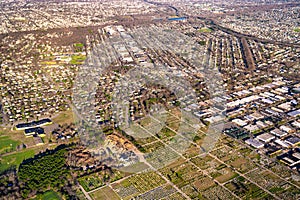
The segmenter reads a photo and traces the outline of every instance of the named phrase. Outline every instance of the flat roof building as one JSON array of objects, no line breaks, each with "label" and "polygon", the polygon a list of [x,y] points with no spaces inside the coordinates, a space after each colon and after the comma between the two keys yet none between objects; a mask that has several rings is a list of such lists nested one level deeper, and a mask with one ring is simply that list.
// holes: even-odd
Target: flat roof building
[{"label": "flat roof building", "polygon": [[250,132],[254,132],[260,129],[259,128],[257,125],[254,125],[250,124],[246,126],[243,128]]},{"label": "flat roof building", "polygon": [[299,149],[294,149],[296,150],[291,150],[288,152],[284,154],[277,157],[280,161],[293,168],[293,167],[297,167],[297,164],[299,167],[300,161],[300,154]]},{"label": "flat roof building", "polygon": [[28,123],[21,123],[17,125],[16,124],[16,129],[19,130],[24,130],[30,128],[32,128],[40,126],[44,126],[52,123],[52,121],[48,118],[44,119],[42,119],[37,121],[33,121]]},{"label": "flat roof building", "polygon": [[289,146],[291,145],[286,142],[280,139],[278,139],[274,141],[275,143],[285,148],[291,147]]},{"label": "flat roof building", "polygon": [[260,135],[259,135],[256,137],[257,139],[266,143],[270,142],[271,140],[275,139],[275,136],[268,133],[264,133]]},{"label": "flat roof building", "polygon": [[292,117],[296,117],[300,116],[300,109],[294,111],[292,111],[287,114]]},{"label": "flat roof building", "polygon": [[284,141],[289,144],[293,146],[297,146],[296,145],[300,144],[300,138],[295,136],[291,136],[289,137],[284,140]]},{"label": "flat roof building", "polygon": [[271,130],[270,133],[278,137],[283,137],[287,135],[287,132],[284,132],[279,129],[276,128],[276,129]]},{"label": "flat roof building", "polygon": [[32,128],[26,129],[24,130],[25,136],[28,136],[26,137],[36,135],[44,136],[44,132],[45,133],[43,128],[39,127],[35,127],[37,128]]},{"label": "flat roof building", "polygon": [[256,148],[260,148],[264,147],[264,144],[256,139],[250,139],[252,138],[248,139],[245,141],[245,143],[250,145],[251,146]]},{"label": "flat roof building", "polygon": [[231,121],[236,124],[237,124],[237,125],[242,127],[247,125],[247,123],[245,121],[238,118]]}]

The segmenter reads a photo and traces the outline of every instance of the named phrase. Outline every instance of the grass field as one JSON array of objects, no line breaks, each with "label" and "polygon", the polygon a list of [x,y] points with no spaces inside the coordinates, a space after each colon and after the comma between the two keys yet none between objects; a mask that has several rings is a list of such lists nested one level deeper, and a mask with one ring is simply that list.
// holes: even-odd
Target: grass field
[{"label": "grass field", "polygon": [[296,28],[295,27],[294,32],[298,32],[299,33],[300,32],[300,28]]},{"label": "grass field", "polygon": [[34,156],[35,155],[35,151],[31,149],[25,149],[25,150],[8,155],[4,156],[0,158],[0,172],[1,172],[7,169],[12,166],[16,166],[18,167],[23,160]]},{"label": "grass field", "polygon": [[1,154],[13,151],[16,149],[17,145],[19,145],[21,142],[10,139],[8,136],[0,136],[0,154]]},{"label": "grass field", "polygon": [[77,43],[73,45],[76,47],[82,47],[80,48],[84,47],[84,44],[80,43]]},{"label": "grass field", "polygon": [[212,30],[209,28],[204,27],[204,28],[199,29],[199,32],[204,33],[210,33]]},{"label": "grass field", "polygon": [[72,58],[72,60],[70,62],[70,64],[79,65],[79,64],[83,64],[84,60],[85,62],[86,56],[84,55],[72,55],[71,59]]},{"label": "grass field", "polygon": [[49,191],[45,192],[42,196],[42,200],[60,200],[61,199],[58,194],[53,191]]},{"label": "grass field", "polygon": [[114,191],[110,188],[106,186],[106,187],[100,189],[90,194],[93,199],[96,200],[118,200],[120,199]]},{"label": "grass field", "polygon": [[[7,139],[5,137],[6,136],[12,140],[17,141],[21,141],[28,146],[34,145],[35,144],[32,138],[30,137],[26,137],[23,130],[17,131],[18,130],[13,130],[6,128],[0,128],[0,139],[1,141],[1,137],[4,137],[3,141],[4,140]],[[1,142],[0,141],[0,148],[1,150],[2,146]],[[2,142],[6,143],[4,141]],[[21,143],[22,142],[18,143],[21,144]]]},{"label": "grass field", "polygon": [[75,52],[82,52],[84,47],[84,44],[80,43],[76,43],[75,45],[74,43]]},{"label": "grass field", "polygon": [[47,191],[43,194],[39,195],[34,199],[36,200],[61,200],[61,197],[55,192],[51,190]]},{"label": "grass field", "polygon": [[74,121],[74,115],[72,110],[67,110],[69,111],[62,112],[56,117],[52,120],[55,123],[61,124],[68,123],[73,123]]}]

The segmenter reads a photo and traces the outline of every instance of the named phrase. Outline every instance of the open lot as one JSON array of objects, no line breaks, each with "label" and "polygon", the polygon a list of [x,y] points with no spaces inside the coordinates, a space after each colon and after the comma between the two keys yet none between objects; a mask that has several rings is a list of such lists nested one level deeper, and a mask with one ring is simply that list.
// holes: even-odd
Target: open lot
[{"label": "open lot", "polygon": [[66,110],[68,111],[61,112],[59,115],[52,119],[53,122],[56,123],[60,124],[69,123],[73,123],[74,121],[74,114],[72,110]]},{"label": "open lot", "polygon": [[95,189],[100,187],[106,184],[108,181],[109,179],[109,182],[113,182],[118,180],[122,178],[127,175],[129,175],[123,172],[113,169],[111,172],[105,171],[104,170],[87,175],[78,178],[78,180],[80,184],[84,189],[84,190],[88,192]]},{"label": "open lot", "polygon": [[237,173],[233,172],[230,168],[223,168],[222,170],[218,170],[219,175],[214,178],[219,181],[221,183],[223,183],[237,176]]},{"label": "open lot", "polygon": [[231,160],[227,163],[239,171],[243,173],[244,173],[251,170],[252,169],[253,169],[257,166],[254,163],[245,158],[241,157],[237,158],[233,160]]}]

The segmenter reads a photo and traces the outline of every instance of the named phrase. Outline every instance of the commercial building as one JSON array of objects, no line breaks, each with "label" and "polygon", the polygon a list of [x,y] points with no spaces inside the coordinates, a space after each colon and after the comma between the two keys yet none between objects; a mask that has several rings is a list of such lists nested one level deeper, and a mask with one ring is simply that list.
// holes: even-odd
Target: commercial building
[{"label": "commercial building", "polygon": [[39,126],[43,126],[47,125],[52,124],[52,121],[48,118],[44,119],[42,119],[37,121],[33,121],[28,123],[21,123],[17,125],[16,126],[16,130],[23,130],[31,128],[34,128]]},{"label": "commercial building", "polygon": [[260,135],[259,135],[256,137],[257,139],[266,143],[270,142],[271,140],[275,139],[275,136],[272,135],[268,133],[264,133]]},{"label": "commercial building", "polygon": [[247,144],[255,148],[260,148],[264,147],[264,144],[256,139],[250,139],[252,138],[248,139],[244,142]]}]

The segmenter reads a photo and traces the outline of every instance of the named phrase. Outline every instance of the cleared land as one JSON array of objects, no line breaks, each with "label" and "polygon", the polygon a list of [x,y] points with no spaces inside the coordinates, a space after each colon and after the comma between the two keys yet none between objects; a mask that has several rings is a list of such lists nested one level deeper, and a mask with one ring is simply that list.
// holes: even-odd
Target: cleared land
[{"label": "cleared land", "polygon": [[72,110],[68,110],[68,111],[61,112],[57,117],[53,118],[53,120],[51,120],[55,123],[61,124],[68,123],[73,123],[74,121],[74,115]]}]

